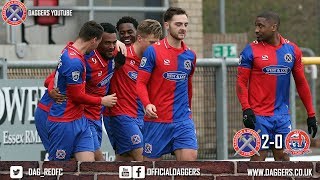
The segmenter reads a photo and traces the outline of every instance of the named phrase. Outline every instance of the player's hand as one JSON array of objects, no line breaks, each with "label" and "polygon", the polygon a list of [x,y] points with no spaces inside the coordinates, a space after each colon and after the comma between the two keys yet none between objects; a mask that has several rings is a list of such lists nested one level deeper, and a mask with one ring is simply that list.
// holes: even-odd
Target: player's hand
[{"label": "player's hand", "polygon": [[48,92],[49,95],[56,103],[61,104],[62,104],[62,102],[66,101],[67,97],[66,96],[61,94],[59,90],[59,88],[55,88]]},{"label": "player's hand", "polygon": [[118,40],[116,42],[116,47],[118,52],[121,52],[126,58],[127,54],[127,49],[125,44]]},{"label": "player's hand", "polygon": [[119,68],[121,66],[125,64],[126,57],[120,52],[118,52],[114,59],[115,59],[116,66]]},{"label": "player's hand", "polygon": [[253,129],[254,131],[255,127],[254,123],[256,122],[256,118],[254,112],[253,113],[252,109],[249,108],[249,109],[244,110],[243,113],[243,122],[245,127],[248,128]]},{"label": "player's hand", "polygon": [[152,118],[157,119],[158,117],[156,113],[157,112],[156,107],[152,104],[148,104],[145,109],[146,113],[146,115],[150,118]]},{"label": "player's hand", "polygon": [[313,131],[312,138],[314,138],[317,132],[318,128],[318,124],[315,117],[308,117],[307,122],[308,128],[308,132],[310,135]]},{"label": "player's hand", "polygon": [[102,97],[101,104],[108,107],[114,107],[112,106],[116,105],[117,101],[116,93],[113,93],[113,94]]}]

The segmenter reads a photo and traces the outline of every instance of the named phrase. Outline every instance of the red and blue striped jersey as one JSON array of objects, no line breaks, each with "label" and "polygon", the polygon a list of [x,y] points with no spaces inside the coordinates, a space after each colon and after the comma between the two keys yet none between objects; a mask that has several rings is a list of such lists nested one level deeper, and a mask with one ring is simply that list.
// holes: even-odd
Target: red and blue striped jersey
[{"label": "red and blue striped jersey", "polygon": [[136,80],[139,66],[140,62],[140,58],[136,54],[134,50],[133,46],[127,46],[127,56],[124,65],[115,71],[114,75],[111,80],[110,92],[111,94],[116,93],[118,99],[117,103],[114,107],[110,108],[110,116],[114,116],[125,115],[135,118],[143,118],[144,115],[143,106],[137,95],[136,86]]},{"label": "red and blue striped jersey", "polygon": [[41,98],[38,103],[38,107],[47,112],[49,112],[51,106],[54,102],[55,101],[51,98],[50,97],[48,93],[48,90],[45,90],[45,92],[43,96]]},{"label": "red and blue striped jersey", "polygon": [[[180,50],[169,45],[166,37],[164,39],[148,47],[144,53],[141,61],[138,73],[137,91],[144,107],[150,103],[156,105],[158,118],[156,119],[150,119],[145,115],[145,121],[160,122],[169,123],[177,121],[182,121],[191,118],[191,107],[192,85],[191,78],[195,70],[196,56],[194,52],[187,48],[183,41]],[[147,92],[145,92],[144,88],[140,86],[140,82],[144,79],[148,79],[147,88]]]},{"label": "red and blue striped jersey", "polygon": [[[62,53],[60,57],[59,63],[56,70],[55,77],[55,83],[54,87],[59,89],[60,93],[65,95],[68,97],[72,92],[68,91],[68,86],[75,85],[75,84],[80,85],[81,89],[79,90],[84,93],[85,91],[85,85],[86,71],[84,57],[77,49],[72,46],[72,43],[69,43]],[[83,117],[84,105],[72,101],[71,98],[69,98],[61,104],[53,103],[50,109],[48,119],[52,121],[63,122],[67,122],[75,120]]]},{"label": "red and blue striped jersey", "polygon": [[[95,51],[91,51],[88,55],[85,55],[86,63],[86,83],[85,90],[86,88],[86,93],[93,96],[100,97],[106,96],[109,90],[110,79],[112,78],[114,71],[115,67],[115,63],[114,59],[107,60],[102,57],[97,50],[93,50]],[[88,119],[93,120],[100,120],[102,111],[102,105],[85,105],[84,114]]]},{"label": "red and blue striped jersey", "polygon": [[314,111],[312,106],[310,90],[304,75],[304,71],[302,61],[301,59],[302,55],[301,51],[295,44],[280,36],[280,44],[277,46],[273,46],[267,43],[255,41],[247,45],[241,53],[240,56],[238,69],[237,94],[243,110],[250,108],[258,115],[267,116],[286,114],[289,114],[289,103],[290,81],[291,72],[292,73],[296,82],[298,91],[304,91],[301,96],[299,92],[301,98],[307,105],[308,115],[314,115]]}]

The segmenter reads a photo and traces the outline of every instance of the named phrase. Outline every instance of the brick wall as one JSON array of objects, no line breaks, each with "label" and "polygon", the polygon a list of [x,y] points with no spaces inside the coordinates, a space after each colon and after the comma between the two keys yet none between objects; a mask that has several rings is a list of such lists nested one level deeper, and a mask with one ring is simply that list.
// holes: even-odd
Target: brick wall
[{"label": "brick wall", "polygon": [[[173,177],[169,176],[146,176],[146,179],[150,179],[154,180],[159,179],[166,179],[170,180],[175,179],[205,179],[228,180],[263,179],[275,179],[279,180],[286,179],[320,179],[320,162],[250,162],[246,161],[234,162],[226,161],[182,162],[171,161],[153,162],[80,162],[73,161],[65,162],[36,162],[0,161],[0,179],[5,180],[10,179],[9,171],[11,166],[23,166],[24,170],[24,175],[23,179],[67,179],[65,180],[74,179],[95,179],[102,180],[119,179],[118,172],[119,166],[144,166],[147,168],[156,168],[160,167],[163,168],[167,167],[184,168],[200,168],[201,176],[186,177],[180,176]],[[304,169],[308,168],[312,169],[313,177],[267,177],[247,177],[247,168],[276,169],[284,169],[288,168],[295,169]],[[44,178],[40,178],[39,176],[28,176],[28,168],[39,168],[63,168],[63,175],[59,177],[48,176]]]},{"label": "brick wall", "polygon": [[203,15],[202,6],[202,0],[170,0],[170,6],[175,7],[179,7],[185,9],[188,15],[189,19],[189,23],[187,35],[185,41],[190,48],[196,52],[198,58],[202,58],[203,56],[203,26],[202,13]]}]

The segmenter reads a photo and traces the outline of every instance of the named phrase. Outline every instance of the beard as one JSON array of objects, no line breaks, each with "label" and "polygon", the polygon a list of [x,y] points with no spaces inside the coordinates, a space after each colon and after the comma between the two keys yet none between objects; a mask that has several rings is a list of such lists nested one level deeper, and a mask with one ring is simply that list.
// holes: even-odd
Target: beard
[{"label": "beard", "polygon": [[186,34],[184,33],[178,33],[180,32],[177,33],[169,31],[170,34],[174,39],[179,40],[183,40],[185,38]]}]

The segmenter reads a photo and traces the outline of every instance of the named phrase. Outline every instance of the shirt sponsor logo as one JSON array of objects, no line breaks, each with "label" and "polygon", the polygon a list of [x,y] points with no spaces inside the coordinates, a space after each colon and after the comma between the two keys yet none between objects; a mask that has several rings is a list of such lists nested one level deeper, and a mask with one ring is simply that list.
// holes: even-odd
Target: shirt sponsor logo
[{"label": "shirt sponsor logo", "polygon": [[99,82],[97,86],[100,87],[102,87],[106,85],[110,80],[113,75],[113,73],[111,73],[107,75],[103,80]]},{"label": "shirt sponsor logo", "polygon": [[289,67],[281,65],[273,65],[265,67],[261,70],[266,74],[273,75],[277,75],[277,76],[289,74],[291,71],[291,69]]},{"label": "shirt sponsor logo", "polygon": [[129,70],[128,75],[130,78],[131,79],[135,81],[136,81],[138,73],[135,71],[130,71]]},{"label": "shirt sponsor logo", "polygon": [[188,74],[184,72],[180,71],[171,71],[163,73],[163,77],[168,80],[179,82],[180,81],[185,81],[187,78]]}]

